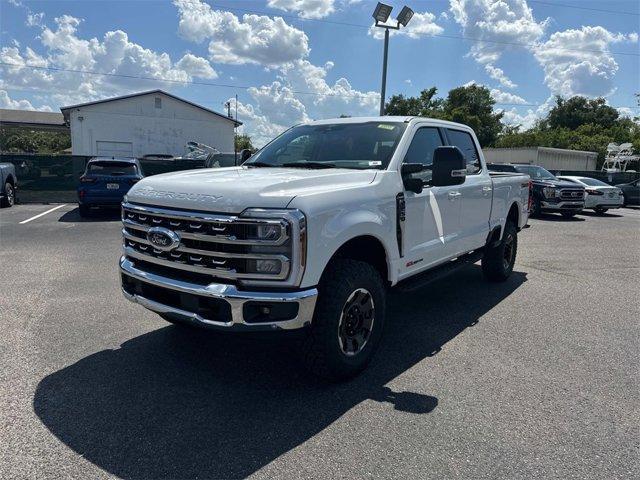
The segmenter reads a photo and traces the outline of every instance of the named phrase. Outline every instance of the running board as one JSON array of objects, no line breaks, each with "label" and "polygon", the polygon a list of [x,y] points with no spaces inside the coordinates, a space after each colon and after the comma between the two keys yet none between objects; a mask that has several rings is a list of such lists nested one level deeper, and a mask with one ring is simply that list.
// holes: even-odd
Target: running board
[{"label": "running board", "polygon": [[441,279],[463,268],[480,260],[484,254],[484,249],[480,249],[464,255],[456,259],[443,264],[411,277],[398,283],[396,289],[402,292],[412,292],[421,288],[433,282]]}]

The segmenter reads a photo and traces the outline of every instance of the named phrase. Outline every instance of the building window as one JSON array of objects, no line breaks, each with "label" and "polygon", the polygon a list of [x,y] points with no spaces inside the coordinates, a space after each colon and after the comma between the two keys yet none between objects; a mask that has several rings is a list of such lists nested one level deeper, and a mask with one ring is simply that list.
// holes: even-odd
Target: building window
[{"label": "building window", "polygon": [[161,102],[161,98],[159,97],[155,97],[155,108],[159,109],[162,108]]}]

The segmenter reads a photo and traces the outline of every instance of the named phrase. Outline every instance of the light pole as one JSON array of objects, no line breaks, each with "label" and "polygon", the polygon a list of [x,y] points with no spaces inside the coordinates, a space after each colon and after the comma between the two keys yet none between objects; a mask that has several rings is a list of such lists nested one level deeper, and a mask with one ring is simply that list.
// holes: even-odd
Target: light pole
[{"label": "light pole", "polygon": [[403,7],[396,20],[396,25],[387,25],[386,23],[389,18],[393,7],[382,3],[378,2],[372,17],[376,20],[375,27],[385,28],[384,41],[383,65],[382,72],[381,97],[380,100],[380,116],[384,116],[384,108],[386,89],[386,81],[389,37],[389,30],[399,30],[401,25],[406,26],[409,22],[414,14],[413,10],[406,6]]}]

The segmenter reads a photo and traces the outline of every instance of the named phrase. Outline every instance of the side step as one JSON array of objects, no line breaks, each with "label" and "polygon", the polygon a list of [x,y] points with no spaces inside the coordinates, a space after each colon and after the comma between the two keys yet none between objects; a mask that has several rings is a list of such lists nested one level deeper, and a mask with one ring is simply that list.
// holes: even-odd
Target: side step
[{"label": "side step", "polygon": [[396,290],[402,292],[412,292],[421,288],[433,282],[441,279],[463,268],[480,260],[484,254],[484,249],[480,249],[464,255],[456,259],[433,268],[402,281],[397,284]]}]

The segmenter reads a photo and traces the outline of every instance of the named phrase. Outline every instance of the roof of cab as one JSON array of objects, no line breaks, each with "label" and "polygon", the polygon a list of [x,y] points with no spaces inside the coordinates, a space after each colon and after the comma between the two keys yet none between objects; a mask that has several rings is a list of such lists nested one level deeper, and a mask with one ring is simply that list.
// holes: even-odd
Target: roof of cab
[{"label": "roof of cab", "polygon": [[467,125],[434,118],[411,116],[368,116],[366,117],[354,117],[336,118],[312,121],[304,124],[311,125],[344,124],[364,123],[371,122],[402,123],[418,122],[427,121],[427,122],[443,126],[460,127],[467,129],[472,129]]}]

